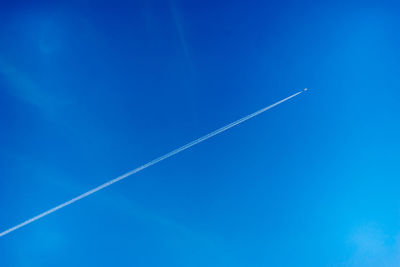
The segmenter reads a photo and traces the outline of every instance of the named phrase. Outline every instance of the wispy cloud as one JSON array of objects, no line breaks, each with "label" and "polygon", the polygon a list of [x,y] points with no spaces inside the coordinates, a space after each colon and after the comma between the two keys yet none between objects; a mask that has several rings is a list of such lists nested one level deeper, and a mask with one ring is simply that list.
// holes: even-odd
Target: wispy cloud
[{"label": "wispy cloud", "polygon": [[393,236],[386,233],[383,228],[371,223],[360,226],[353,231],[349,238],[349,243],[354,249],[353,253],[344,266],[369,267],[367,266],[396,267],[400,266],[400,232],[399,232]]}]

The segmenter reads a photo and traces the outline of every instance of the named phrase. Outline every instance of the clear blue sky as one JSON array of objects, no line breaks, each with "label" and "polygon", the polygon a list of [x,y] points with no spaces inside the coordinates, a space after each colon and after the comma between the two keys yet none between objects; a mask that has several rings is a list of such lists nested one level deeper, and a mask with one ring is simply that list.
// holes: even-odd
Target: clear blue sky
[{"label": "clear blue sky", "polygon": [[0,267],[93,266],[181,267],[210,266],[395,266],[400,260],[400,28],[399,5],[394,1],[166,1],[124,1],[1,1],[0,10],[0,232],[234,120],[307,87],[311,90],[244,124],[163,162],[0,239]]}]

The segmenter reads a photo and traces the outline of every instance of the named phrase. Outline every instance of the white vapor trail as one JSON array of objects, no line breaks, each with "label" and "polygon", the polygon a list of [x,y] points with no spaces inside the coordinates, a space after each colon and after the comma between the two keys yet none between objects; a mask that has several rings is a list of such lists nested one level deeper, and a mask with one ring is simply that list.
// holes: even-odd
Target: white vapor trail
[{"label": "white vapor trail", "polygon": [[105,188],[134,174],[160,162],[193,146],[204,141],[229,129],[260,114],[290,99],[308,90],[306,87],[305,89],[294,94],[277,102],[244,117],[229,124],[214,131],[191,142],[172,151],[149,162],[118,177],[113,179],[82,194],[68,201],[61,204],[42,213],[23,222],[0,233],[0,237],[4,236],[16,230],[52,213],[73,203],[97,192]]}]

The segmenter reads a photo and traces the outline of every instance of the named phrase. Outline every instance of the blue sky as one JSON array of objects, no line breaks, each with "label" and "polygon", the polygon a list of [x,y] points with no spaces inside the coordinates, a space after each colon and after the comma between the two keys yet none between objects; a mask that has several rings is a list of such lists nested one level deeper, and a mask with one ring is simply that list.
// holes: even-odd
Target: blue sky
[{"label": "blue sky", "polygon": [[1,1],[0,10],[0,232],[228,123],[307,87],[310,91],[231,130],[0,239],[0,266],[6,266],[292,266],[395,266],[400,260],[400,140],[400,65],[400,28],[399,5],[391,1],[214,1],[83,1],[45,2]]}]

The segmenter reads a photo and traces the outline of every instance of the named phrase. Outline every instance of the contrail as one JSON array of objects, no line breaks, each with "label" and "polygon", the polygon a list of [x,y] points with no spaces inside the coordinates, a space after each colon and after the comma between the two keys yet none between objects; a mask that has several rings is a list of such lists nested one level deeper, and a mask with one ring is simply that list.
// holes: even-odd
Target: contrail
[{"label": "contrail", "polygon": [[171,1],[170,2],[170,7],[172,15],[173,20],[177,29],[178,36],[182,46],[184,54],[190,65],[190,67],[193,67],[193,64],[189,51],[186,38],[185,37],[183,26],[180,19],[178,15],[178,11],[176,5],[176,4],[173,0]]},{"label": "contrail", "polygon": [[134,174],[160,162],[193,146],[204,141],[229,129],[260,114],[290,99],[308,90],[306,87],[305,89],[294,94],[277,102],[246,116],[231,123],[216,130],[193,141],[172,151],[149,162],[143,165],[107,182],[99,186],[94,188],[89,191],[44,212],[23,222],[0,233],[0,237],[4,236],[16,230],[52,213],[73,203],[97,192],[105,188]]}]

